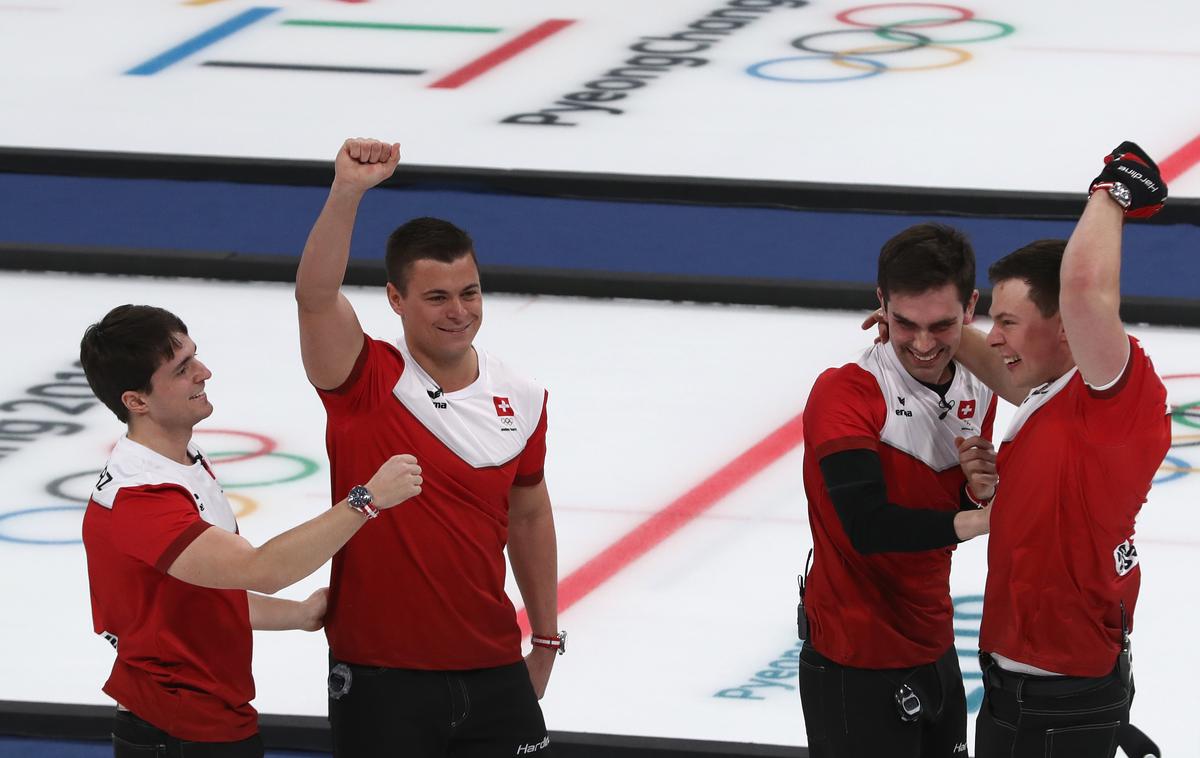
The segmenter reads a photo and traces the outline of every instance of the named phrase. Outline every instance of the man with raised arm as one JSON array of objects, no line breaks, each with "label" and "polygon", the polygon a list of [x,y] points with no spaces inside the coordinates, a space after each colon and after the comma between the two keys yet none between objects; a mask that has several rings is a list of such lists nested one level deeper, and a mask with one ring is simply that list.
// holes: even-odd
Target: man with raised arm
[{"label": "man with raised arm", "polygon": [[[547,392],[472,344],[483,320],[483,298],[473,244],[468,235],[447,221],[420,217],[398,227],[386,241],[387,300],[404,330],[395,344],[366,336],[348,299],[340,292],[358,205],[366,191],[393,175],[399,160],[399,145],[352,138],[337,153],[332,189],[307,241],[295,282],[303,364],[328,413],[327,444],[335,499],[352,490],[378,462],[401,450],[415,455],[423,470],[423,491],[399,514],[384,514],[377,529],[365,530],[334,558],[326,631],[330,645],[329,705],[335,756],[455,756],[546,755],[550,743],[539,704],[557,653],[564,651],[565,635],[557,629],[557,569],[555,528],[544,473]],[[533,651],[522,661],[520,628],[505,588],[505,545],[532,629]]]},{"label": "man with raised arm", "polygon": [[1133,689],[1128,642],[1141,579],[1134,539],[1135,520],[1172,437],[1165,388],[1140,342],[1126,334],[1119,315],[1119,279],[1123,220],[1154,215],[1168,194],[1154,162],[1134,143],[1124,142],[1106,158],[1104,170],[1093,183],[1087,205],[1069,241],[1040,240],[1010,254],[991,266],[993,327],[986,337],[969,329],[958,357],[1019,408],[999,449],[997,466],[1002,479],[994,501],[980,645],[986,690],[977,721],[976,756],[986,758],[1037,756],[1108,757],[1135,732],[1128,725]]},{"label": "man with raised arm", "polygon": [[972,320],[976,299],[974,250],[959,231],[937,224],[918,224],[886,241],[879,256],[877,294],[891,333],[891,344],[876,344],[854,362],[822,372],[811,391],[804,414],[804,479],[814,550],[801,616],[800,695],[812,758],[875,758],[886,755],[966,758],[967,703],[954,640],[949,578],[953,546],[988,531],[989,502],[996,484],[994,457],[989,440],[996,406],[992,391],[952,360],[965,324]]},{"label": "man with raised arm", "polygon": [[[213,758],[257,758],[262,755],[251,670],[251,630],[320,629],[325,614],[327,591],[323,588],[302,602],[264,597],[311,574],[364,525],[370,512],[344,500],[333,509],[256,547],[239,535],[234,513],[204,454],[192,440],[194,426],[214,412],[204,389],[212,374],[199,359],[185,324],[171,312],[148,306],[123,305],[86,330],[80,346],[81,364],[93,392],[128,428],[111,453],[87,505],[83,525],[95,631],[112,642],[118,654],[104,691],[119,703],[112,732],[115,758],[165,755],[201,755]],[[401,455],[384,460],[365,485],[378,509],[389,508],[421,492],[420,471],[411,456]]]}]

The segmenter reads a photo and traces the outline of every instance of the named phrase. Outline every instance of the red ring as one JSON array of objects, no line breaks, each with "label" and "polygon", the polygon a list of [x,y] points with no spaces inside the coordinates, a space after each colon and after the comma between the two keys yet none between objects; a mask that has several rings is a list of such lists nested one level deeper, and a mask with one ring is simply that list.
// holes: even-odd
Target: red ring
[{"label": "red ring", "polygon": [[271,438],[257,433],[237,430],[221,429],[195,429],[196,433],[225,434],[249,438],[258,442],[260,446],[258,450],[227,458],[222,458],[213,462],[222,464],[249,460],[267,455],[275,451],[278,443]]},{"label": "red ring", "polygon": [[1187,373],[1181,374],[1164,375],[1160,377],[1163,381],[1177,379],[1200,378],[1200,373]]},{"label": "red ring", "polygon": [[936,3],[901,3],[887,3],[859,6],[845,10],[834,16],[839,21],[854,26],[866,28],[879,28],[880,24],[869,24],[855,21],[850,18],[851,14],[866,10],[891,7],[920,8],[939,8],[954,11],[960,14],[959,18],[910,25],[904,22],[888,25],[897,29],[913,28],[929,28],[949,25],[963,21],[972,20],[975,15],[974,11],[958,6]]}]

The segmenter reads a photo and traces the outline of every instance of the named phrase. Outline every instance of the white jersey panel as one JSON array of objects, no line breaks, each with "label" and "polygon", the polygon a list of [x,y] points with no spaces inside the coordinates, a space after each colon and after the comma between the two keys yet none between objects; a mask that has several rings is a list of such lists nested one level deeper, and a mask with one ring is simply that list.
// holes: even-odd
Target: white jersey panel
[{"label": "white jersey panel", "polygon": [[545,401],[545,391],[543,387],[512,372],[498,360],[478,350],[479,376],[470,386],[446,394],[413,358],[402,339],[397,345],[404,358],[405,367],[393,390],[395,397],[435,436],[460,458],[474,468],[501,466],[519,456],[536,429],[541,417]]},{"label": "white jersey panel", "polygon": [[190,465],[182,465],[124,436],[118,440],[90,498],[103,507],[112,508],[119,490],[123,488],[168,484],[177,485],[192,494],[200,516],[205,522],[237,534],[237,525],[232,508],[221,487],[209,470],[203,452],[193,443],[188,443],[188,454],[196,461]]},{"label": "white jersey panel", "polygon": [[944,400],[936,393],[911,376],[901,363],[891,344],[877,344],[865,352],[857,364],[875,377],[883,394],[887,411],[886,420],[880,436],[881,442],[904,452],[921,461],[937,472],[960,465],[955,438],[979,435],[993,396],[992,391],[959,363]]}]

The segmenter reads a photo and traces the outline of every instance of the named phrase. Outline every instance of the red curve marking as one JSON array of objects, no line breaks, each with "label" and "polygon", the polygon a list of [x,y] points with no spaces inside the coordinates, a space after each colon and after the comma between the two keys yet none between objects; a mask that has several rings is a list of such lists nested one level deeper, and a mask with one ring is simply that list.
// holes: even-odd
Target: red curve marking
[{"label": "red curve marking", "polygon": [[[664,507],[560,581],[558,587],[558,609],[561,614],[641,557],[649,552],[803,442],[802,412],[800,413],[703,481]],[[526,610],[518,612],[518,623],[524,636],[531,634]],[[554,630],[538,630],[544,633]]]},{"label": "red curve marking", "polygon": [[1168,185],[1188,171],[1200,162],[1200,134],[1192,140],[1160,162],[1159,163],[1160,174],[1162,178]]}]

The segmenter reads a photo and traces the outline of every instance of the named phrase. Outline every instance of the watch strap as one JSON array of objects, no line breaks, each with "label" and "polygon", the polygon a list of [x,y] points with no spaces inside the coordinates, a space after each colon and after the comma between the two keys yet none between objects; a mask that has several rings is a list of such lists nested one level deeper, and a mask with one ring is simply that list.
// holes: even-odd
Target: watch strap
[{"label": "watch strap", "polygon": [[350,507],[367,517],[369,519],[373,519],[379,516],[380,512],[373,504],[373,497],[367,488],[362,485],[357,485],[352,487],[347,497],[347,502]]},{"label": "watch strap", "polygon": [[535,634],[531,635],[531,642],[534,647],[539,647],[554,650],[560,655],[564,654],[566,650],[566,645],[567,633],[561,630],[557,635],[551,636],[546,636]]}]

